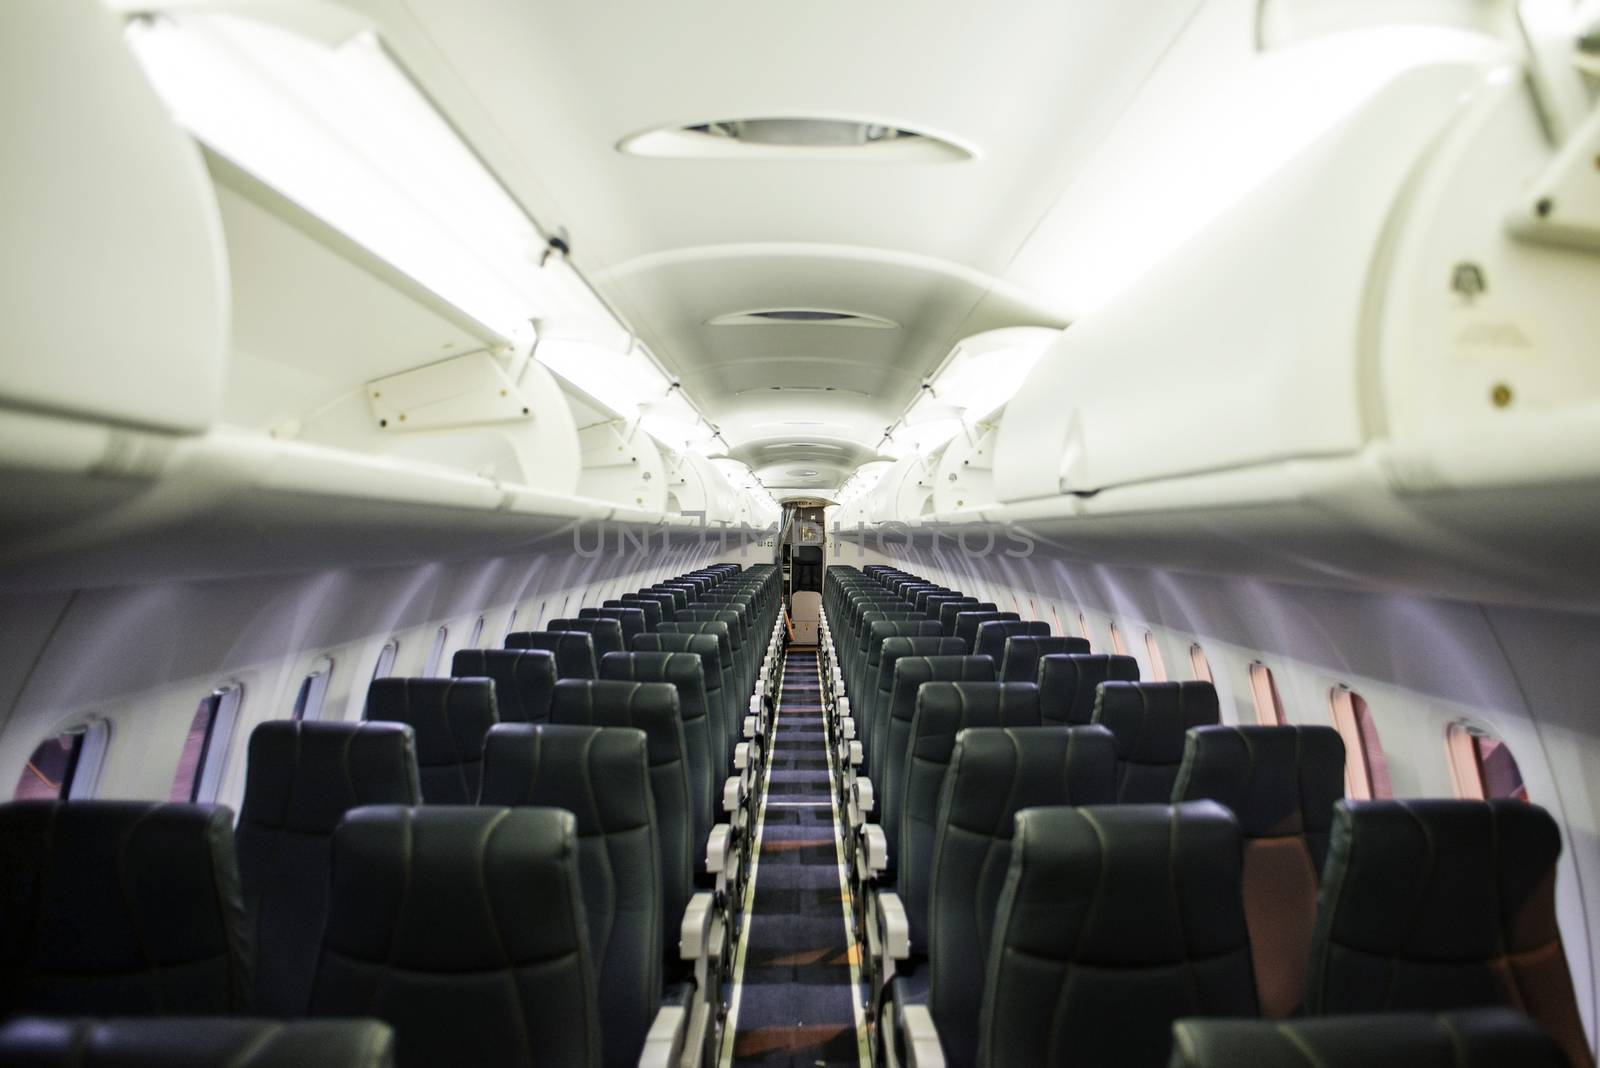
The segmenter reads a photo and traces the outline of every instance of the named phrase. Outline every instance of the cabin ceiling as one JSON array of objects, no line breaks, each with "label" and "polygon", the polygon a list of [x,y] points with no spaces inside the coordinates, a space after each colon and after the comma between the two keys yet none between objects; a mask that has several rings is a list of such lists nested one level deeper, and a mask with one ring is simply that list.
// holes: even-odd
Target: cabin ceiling
[{"label": "cabin ceiling", "polygon": [[[1014,325],[1064,326],[1072,294],[1029,292],[1007,282],[1007,269],[1194,11],[1200,0],[975,4],[967,0],[904,0],[783,5],[715,0],[686,4],[535,0],[354,0],[376,18],[387,41],[547,229],[567,228],[576,264],[627,319],[732,447],[770,488],[832,489],[865,459],[957,339],[983,330]],[[973,149],[976,159],[953,162],[873,162],[840,148],[836,159],[644,158],[620,152],[618,144],[641,131],[720,119],[811,116],[879,121],[936,135]],[[774,307],[843,310],[891,320],[895,330],[811,324],[709,325],[718,316]]]}]

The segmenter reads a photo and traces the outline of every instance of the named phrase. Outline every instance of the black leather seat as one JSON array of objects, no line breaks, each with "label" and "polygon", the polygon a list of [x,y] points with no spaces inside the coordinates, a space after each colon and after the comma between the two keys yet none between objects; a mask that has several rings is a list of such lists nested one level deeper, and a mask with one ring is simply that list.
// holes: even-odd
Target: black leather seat
[{"label": "black leather seat", "polygon": [[[710,636],[717,640],[721,675],[716,687],[722,694],[725,722],[736,740],[742,726],[749,694],[741,689],[728,626],[725,622],[686,621],[681,612],[676,614],[673,623],[663,623],[657,633],[690,636]],[[638,648],[645,652],[645,647],[642,643]]]},{"label": "black leather seat", "polygon": [[1172,801],[1214,800],[1235,813],[1243,839],[1243,902],[1250,935],[1257,988],[1263,1014],[1276,1019],[1289,1016],[1301,1007],[1319,886],[1335,804],[1344,796],[1344,746],[1336,729],[1319,726],[1209,726],[1189,730]]},{"label": "black leather seat", "polygon": [[[745,695],[753,686],[753,670],[749,660],[749,652],[743,640],[739,613],[730,609],[708,607],[703,603],[674,614],[678,632],[684,633],[687,626],[720,624],[727,634],[734,671],[733,678],[737,692]],[[719,633],[715,631],[701,631],[701,633]]]},{"label": "black leather seat", "polygon": [[663,946],[676,940],[666,936],[682,916],[664,916],[659,847],[653,822],[646,738],[642,731],[627,728],[516,724],[497,726],[486,740],[482,804],[494,806],[543,806],[567,810],[575,815],[584,913],[588,923],[590,955],[597,974],[604,1063],[617,1067],[636,1064],[661,995]]},{"label": "black leather seat", "polygon": [[557,809],[442,806],[380,806],[353,810],[335,831],[330,911],[311,1001],[312,1016],[373,1015],[394,1027],[398,1064],[523,1068],[552,1064],[589,1066],[601,1063],[596,972],[590,955],[574,815]]},{"label": "black leather seat", "polygon": [[673,683],[608,680],[563,680],[558,683],[552,705],[551,723],[640,729],[645,733],[661,862],[664,916],[668,917],[665,929],[675,943],[679,923],[693,891],[693,873],[698,867],[695,858],[706,842],[693,840],[689,762],[677,691]]},{"label": "black leather seat", "polygon": [[967,596],[953,590],[949,593],[935,593],[921,600],[922,606],[920,610],[927,614],[928,618],[943,622],[945,606],[957,604],[958,608],[952,610],[950,616],[952,628],[956,610],[978,610],[979,601],[975,597]]},{"label": "black leather seat", "polygon": [[1218,724],[1221,715],[1214,685],[1201,681],[1151,683],[1107,682],[1098,686],[1093,722],[1107,727],[1118,740],[1118,801],[1128,803],[1163,803],[1170,801],[1182,761],[1187,730],[1194,727]]},{"label": "black leather seat", "polygon": [[558,677],[555,653],[545,650],[462,649],[453,655],[451,676],[489,678],[494,681],[497,713],[501,722],[542,722],[547,720],[551,694]]},{"label": "black leather seat", "polygon": [[167,1017],[152,1019],[84,1019],[23,1017],[0,1026],[0,1063],[13,1068],[309,1068],[394,1068],[393,1031],[380,1021],[362,1019],[288,1022],[224,1017]]},{"label": "black leather seat", "polygon": [[[990,656],[998,667],[1002,664],[1006,652],[1008,639],[1026,637],[1033,638],[1048,637],[1050,633],[1049,623],[1041,620],[1024,620],[1014,619],[980,621],[976,627],[973,648],[973,654]],[[1033,682],[1033,678],[1015,680]],[[961,620],[958,612],[958,627]]]},{"label": "black leather seat", "polygon": [[1193,1016],[1253,1016],[1256,1011],[1248,938],[1241,905],[1239,836],[1231,814],[1211,801],[1180,804],[1029,808],[1017,816],[1010,868],[995,916],[995,935],[988,961],[977,1062],[992,1066],[1077,1064],[1161,1068],[1169,1061],[1172,1022]]},{"label": "black leather seat", "polygon": [[986,656],[906,656],[895,659],[895,672],[887,714],[879,717],[882,741],[878,743],[883,751],[883,781],[874,783],[879,822],[884,831],[887,850],[886,877],[892,878],[899,845],[902,805],[910,742],[918,695],[922,686],[930,682],[993,682],[995,677],[994,661]]},{"label": "black leather seat", "polygon": [[243,1013],[251,1008],[253,980],[249,931],[240,888],[230,811],[222,806],[105,801],[23,801],[0,805],[0,868],[4,896],[0,900],[0,1018],[22,1013],[120,1015]]},{"label": "black leather seat", "polygon": [[387,677],[373,680],[369,688],[364,719],[407,724],[415,732],[417,757],[423,801],[430,804],[472,804],[479,791],[483,739],[498,720],[493,681],[486,678],[460,678],[442,679]]},{"label": "black leather seat", "polygon": [[938,620],[943,628],[943,633],[955,635],[957,622],[956,618],[958,614],[970,613],[979,614],[998,611],[997,605],[991,602],[981,602],[963,599],[962,601],[942,603],[940,607],[940,614]]},{"label": "black leather seat", "polygon": [[[558,632],[580,632],[589,634],[593,642],[596,660],[611,652],[624,651],[627,647],[624,637],[622,621],[614,618],[581,615],[577,617],[551,619],[546,625],[548,630]],[[583,609],[588,612],[599,611],[594,609]]]},{"label": "black leather seat", "polygon": [[[873,685],[855,710],[858,736],[864,740],[866,773],[875,783],[881,780],[886,762],[885,754],[880,750],[885,746],[888,709],[892,699],[896,664],[900,658],[909,656],[934,657],[962,655],[966,649],[958,639],[914,633],[908,634],[894,633],[875,645],[869,670],[874,680]],[[918,624],[891,624],[892,627],[912,629]],[[882,624],[873,624],[875,635]]]},{"label": "black leather seat", "polygon": [[723,690],[723,675],[721,647],[717,636],[712,634],[649,633],[635,638],[632,651],[694,654],[700,657],[710,733],[715,743],[712,752],[714,769],[724,774],[732,765],[733,752],[742,727],[742,717],[735,717]]},{"label": "black leather seat", "polygon": [[555,656],[558,679],[577,678],[596,678],[598,671],[598,660],[592,635],[586,632],[545,630],[512,632],[506,636],[505,645],[508,650],[542,650],[551,652]]},{"label": "black leather seat", "polygon": [[644,632],[652,631],[662,620],[662,604],[656,600],[641,600],[637,594],[624,594],[620,598],[602,601],[602,608],[623,608],[639,610],[643,613]]},{"label": "black leather seat", "polygon": [[645,611],[639,607],[603,606],[598,608],[581,608],[579,614],[580,618],[602,620],[608,619],[618,622],[621,642],[620,648],[601,650],[600,656],[610,651],[626,651],[632,638],[647,631]]},{"label": "black leather seat", "polygon": [[1091,727],[967,728],[957,737],[941,801],[933,866],[930,874],[929,1003],[949,1064],[968,1065],[975,1063],[985,967],[993,931],[995,910],[1009,867],[1017,812],[1038,806],[1107,804],[1114,797],[1115,745],[1106,729]]},{"label": "black leather seat", "polygon": [[1037,677],[1043,714],[1047,722],[1063,725],[1082,725],[1093,721],[1095,702],[1100,683],[1113,681],[1138,682],[1140,677],[1136,660],[1129,656],[1074,654],[1047,654],[1038,661]]},{"label": "black leather seat", "polygon": [[270,1016],[300,1016],[306,1011],[327,913],[332,837],[339,822],[350,809],[373,804],[415,805],[422,802],[413,731],[398,723],[271,720],[261,724],[251,733],[244,794],[235,839],[244,899],[255,936],[255,1010]]},{"label": "black leather seat", "polygon": [[703,855],[699,847],[706,843],[716,816],[722,783],[726,776],[727,765],[715,762],[720,755],[708,716],[702,657],[693,653],[651,652],[610,653],[601,661],[601,678],[637,682],[660,682],[673,684],[678,694],[678,705],[685,738],[685,754],[688,764],[691,811],[691,837],[696,846],[696,872],[703,868]]},{"label": "black leather seat", "polygon": [[1481,1009],[1438,1014],[1409,1013],[1375,1014],[1280,1021],[1224,1019],[1183,1019],[1174,1024],[1171,1068],[1480,1068],[1564,1068],[1568,1064],[1558,1044],[1530,1018],[1508,1009]]},{"label": "black leather seat", "polygon": [[1036,688],[1023,684],[929,682],[919,688],[907,751],[897,868],[897,887],[906,913],[913,953],[924,953],[928,942],[929,881],[938,826],[939,807],[947,771],[959,733],[968,728],[1003,727],[1039,727],[1041,722]]},{"label": "black leather seat", "polygon": [[[966,610],[957,612],[954,617],[954,627],[949,631],[964,642],[966,652],[975,654],[979,627],[985,623],[996,622],[1021,622],[1019,614],[1013,611],[990,610],[986,611]],[[995,655],[998,663],[998,651]]]},{"label": "black leather seat", "polygon": [[642,607],[644,603],[654,603],[657,607],[654,619],[650,619],[647,608],[647,622],[652,632],[661,622],[671,621],[677,606],[676,601],[671,593],[664,591],[642,589],[636,594],[623,594],[619,599],[625,604],[638,604]]},{"label": "black leather seat", "polygon": [[1080,637],[1056,635],[1028,636],[1009,635],[1004,645],[1003,652],[998,662],[1000,666],[999,681],[1016,682],[1039,682],[1039,661],[1046,655],[1088,655],[1091,648],[1087,640]]},{"label": "black leather seat", "polygon": [[[663,593],[672,599],[674,611],[687,607],[689,595],[684,589],[667,584],[658,584],[640,591],[643,593]],[[668,620],[664,614],[663,621]]]},{"label": "black leather seat", "polygon": [[1314,1015],[1417,1010],[1435,1011],[1480,1006],[1508,1005],[1520,1008],[1542,1024],[1562,1046],[1573,1066],[1592,1064],[1556,917],[1554,891],[1561,840],[1557,825],[1542,808],[1522,801],[1341,801],[1336,810],[1312,947],[1305,1008]]},{"label": "black leather seat", "polygon": [[851,655],[845,666],[847,689],[859,702],[876,681],[875,675],[869,675],[869,660],[873,645],[882,641],[886,637],[900,634],[937,635],[943,633],[936,624],[904,628],[892,627],[888,624],[932,624],[927,617],[911,611],[888,611],[873,609],[861,614],[855,636],[851,641]]}]

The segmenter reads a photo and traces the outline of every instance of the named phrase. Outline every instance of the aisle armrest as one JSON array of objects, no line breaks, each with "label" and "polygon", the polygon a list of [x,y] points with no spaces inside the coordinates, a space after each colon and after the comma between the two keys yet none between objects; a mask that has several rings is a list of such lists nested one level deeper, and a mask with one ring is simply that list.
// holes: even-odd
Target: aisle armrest
[{"label": "aisle armrest", "polygon": [[679,1068],[683,1060],[683,1054],[689,1033],[690,1013],[681,1005],[666,1005],[660,1009],[649,1030],[638,1062],[639,1068]]},{"label": "aisle armrest", "polygon": [[937,1030],[928,1007],[924,1005],[904,1006],[901,1012],[903,1023],[902,1039],[904,1048],[906,1068],[944,1068],[946,1063]]}]

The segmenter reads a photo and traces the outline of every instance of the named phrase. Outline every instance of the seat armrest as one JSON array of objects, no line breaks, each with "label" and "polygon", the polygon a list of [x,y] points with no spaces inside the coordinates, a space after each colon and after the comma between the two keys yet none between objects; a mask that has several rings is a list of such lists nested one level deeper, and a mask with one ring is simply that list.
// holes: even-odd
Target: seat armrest
[{"label": "seat armrest", "polygon": [[710,948],[710,938],[715,912],[714,895],[707,891],[700,891],[693,894],[685,907],[680,927],[679,954],[681,959],[691,961],[701,959]]},{"label": "seat armrest", "polygon": [[860,741],[850,741],[848,744],[848,762],[851,768],[858,768],[864,763],[864,751]]},{"label": "seat armrest", "polygon": [[853,717],[842,717],[839,722],[839,727],[840,737],[847,742],[856,738],[856,726]]},{"label": "seat armrest", "polygon": [[742,776],[733,776],[726,779],[722,793],[722,810],[727,813],[736,813],[744,804],[747,797],[746,785]]},{"label": "seat armrest", "polygon": [[873,809],[875,802],[875,792],[871,779],[864,777],[856,777],[849,786],[847,813],[851,830],[858,830],[865,824],[868,815]]},{"label": "seat armrest", "polygon": [[734,755],[734,769],[743,772],[749,768],[751,756],[749,742],[740,742],[735,746]]},{"label": "seat armrest", "polygon": [[759,732],[759,719],[757,715],[748,715],[743,719],[742,728],[742,736],[747,739],[751,739],[757,736]]},{"label": "seat armrest", "polygon": [[660,1009],[649,1030],[638,1062],[639,1068],[676,1068],[681,1063],[690,1017],[682,1005],[667,1005]]},{"label": "seat armrest", "polygon": [[928,1007],[924,1005],[904,1006],[901,1012],[903,1023],[902,1036],[906,1068],[945,1068],[945,1060],[937,1030]]},{"label": "seat armrest", "polygon": [[897,893],[892,891],[883,891],[876,895],[877,914],[875,919],[884,953],[890,960],[906,960],[910,954],[909,926],[903,904]]},{"label": "seat armrest", "polygon": [[[861,872],[866,879],[876,879],[887,867],[887,841],[885,833],[880,825],[873,823],[864,825],[861,830]],[[869,784],[870,780],[858,780]]]},{"label": "seat armrest", "polygon": [[732,826],[726,822],[714,826],[708,837],[706,849],[706,871],[712,874],[718,874],[725,871],[734,846],[734,836]]}]

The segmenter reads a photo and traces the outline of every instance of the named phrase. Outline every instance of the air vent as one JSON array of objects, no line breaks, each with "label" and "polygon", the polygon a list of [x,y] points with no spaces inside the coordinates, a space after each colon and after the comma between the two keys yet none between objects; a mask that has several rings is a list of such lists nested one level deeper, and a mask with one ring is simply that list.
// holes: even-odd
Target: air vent
[{"label": "air vent", "polygon": [[894,321],[878,316],[836,309],[802,308],[778,308],[774,309],[757,309],[720,315],[707,320],[707,324],[713,326],[786,325],[865,328],[874,329],[893,329],[898,326]]},{"label": "air vent", "polygon": [[[842,394],[864,397],[871,395],[863,391],[848,389],[841,387],[805,385],[780,385],[749,388],[736,391],[735,396],[758,396],[769,392],[792,393],[819,393]],[[805,422],[803,423],[786,423],[781,425],[824,425],[816,422]]]},{"label": "air vent", "polygon": [[975,151],[950,139],[889,122],[809,117],[762,117],[710,121],[646,131],[629,137],[618,145],[619,151],[638,156],[676,158],[804,158],[849,161],[896,162],[951,162],[975,158]]},{"label": "air vent", "polygon": [[811,478],[816,477],[821,473],[815,469],[800,468],[802,469],[793,469],[787,472],[790,476],[800,478]]}]

